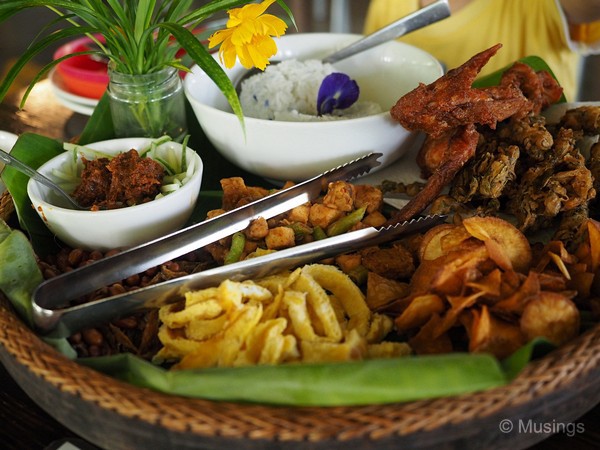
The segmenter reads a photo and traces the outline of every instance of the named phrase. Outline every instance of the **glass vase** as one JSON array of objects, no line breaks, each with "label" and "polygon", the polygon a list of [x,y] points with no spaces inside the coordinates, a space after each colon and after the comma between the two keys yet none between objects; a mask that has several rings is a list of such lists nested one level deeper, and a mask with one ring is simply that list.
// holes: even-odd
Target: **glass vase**
[{"label": "glass vase", "polygon": [[108,95],[114,130],[117,137],[158,137],[166,135],[177,141],[181,141],[187,131],[185,104],[185,98],[182,83],[177,68],[167,68],[156,72],[138,75],[126,74],[109,69],[109,76]]}]

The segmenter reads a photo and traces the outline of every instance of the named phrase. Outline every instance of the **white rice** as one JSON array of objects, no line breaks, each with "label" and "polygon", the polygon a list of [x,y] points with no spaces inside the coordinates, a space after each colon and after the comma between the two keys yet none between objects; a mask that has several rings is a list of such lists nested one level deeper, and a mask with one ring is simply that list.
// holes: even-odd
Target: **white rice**
[{"label": "white rice", "polygon": [[331,64],[325,64],[317,60],[298,61],[293,58],[274,65],[269,65],[264,72],[256,75],[244,81],[241,86],[240,101],[245,116],[262,119],[282,121],[319,121],[355,118],[379,113],[383,110],[380,105],[374,102],[360,100],[347,109],[335,110],[330,114],[317,116],[317,98],[320,85],[326,76],[336,71]]}]

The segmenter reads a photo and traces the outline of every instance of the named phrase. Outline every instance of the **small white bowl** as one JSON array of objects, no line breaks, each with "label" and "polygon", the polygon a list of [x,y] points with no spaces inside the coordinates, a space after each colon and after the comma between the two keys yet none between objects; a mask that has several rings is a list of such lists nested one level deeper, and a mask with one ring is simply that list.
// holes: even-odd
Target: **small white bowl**
[{"label": "small white bowl", "polygon": [[[89,211],[75,210],[59,206],[60,198],[47,187],[32,180],[28,182],[27,191],[33,206],[50,231],[66,244],[74,248],[105,251],[110,249],[125,248],[144,243],[175,231],[182,227],[189,218],[196,204],[200,189],[203,171],[203,162],[196,152],[188,147],[186,156],[188,161],[194,161],[195,171],[189,180],[177,190],[165,196],[143,204],[111,210]],[[133,149],[139,150],[148,146],[153,140],[148,138],[126,138],[103,141],[84,146],[113,155]],[[53,170],[67,166],[67,159],[72,156],[72,152],[66,152],[55,157],[39,167],[38,171],[56,181]],[[166,142],[157,147],[158,154],[172,149],[181,156],[182,145],[174,142]]]},{"label": "small white bowl", "polygon": [[[391,41],[335,64],[336,69],[356,80],[361,90],[360,100],[378,101],[384,112],[367,117],[334,121],[302,122],[274,121],[245,117],[246,134],[216,84],[196,65],[185,78],[184,89],[199,122],[211,143],[231,162],[248,171],[271,180],[286,181],[300,181],[317,175],[329,169],[370,152],[382,152],[381,168],[393,163],[414,144],[417,134],[408,131],[390,117],[389,110],[401,96],[413,89],[421,82],[430,83],[443,75],[443,67],[433,56],[418,48],[395,41]],[[278,53],[273,60],[321,58],[363,36],[352,34],[300,33],[284,36],[277,40]],[[231,69],[224,69],[234,83],[246,70],[239,63]]]}]

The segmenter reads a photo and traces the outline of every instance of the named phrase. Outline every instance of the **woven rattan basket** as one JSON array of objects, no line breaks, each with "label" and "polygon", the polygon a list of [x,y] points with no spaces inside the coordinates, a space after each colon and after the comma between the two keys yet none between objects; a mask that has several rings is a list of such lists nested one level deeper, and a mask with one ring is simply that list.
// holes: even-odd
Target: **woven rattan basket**
[{"label": "woven rattan basket", "polygon": [[13,201],[11,196],[8,191],[4,191],[0,196],[0,219],[5,221],[9,219],[9,218],[15,210]]},{"label": "woven rattan basket", "polygon": [[397,404],[350,407],[319,408],[275,407],[260,405],[208,401],[167,395],[132,386],[99,373],[69,360],[40,340],[15,314],[6,299],[0,299],[0,359],[15,380],[39,405],[76,433],[104,448],[234,449],[297,448],[305,449],[420,448],[523,448],[543,439],[544,435],[499,431],[502,419],[572,422],[600,401],[600,324],[571,343],[532,363],[509,385],[474,394]]}]

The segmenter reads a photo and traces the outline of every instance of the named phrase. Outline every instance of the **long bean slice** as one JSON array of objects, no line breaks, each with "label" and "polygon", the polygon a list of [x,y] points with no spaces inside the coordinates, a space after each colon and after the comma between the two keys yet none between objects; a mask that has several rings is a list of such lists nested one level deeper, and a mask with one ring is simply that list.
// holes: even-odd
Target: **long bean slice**
[{"label": "long bean slice", "polygon": [[224,260],[224,264],[230,264],[239,261],[243,252],[245,245],[246,240],[245,236],[243,232],[236,232],[232,237],[232,242],[229,250]]},{"label": "long bean slice", "polygon": [[328,226],[326,232],[329,237],[334,236],[342,234],[348,231],[355,225],[362,220],[366,211],[366,207],[361,207],[351,212],[345,216]]}]

